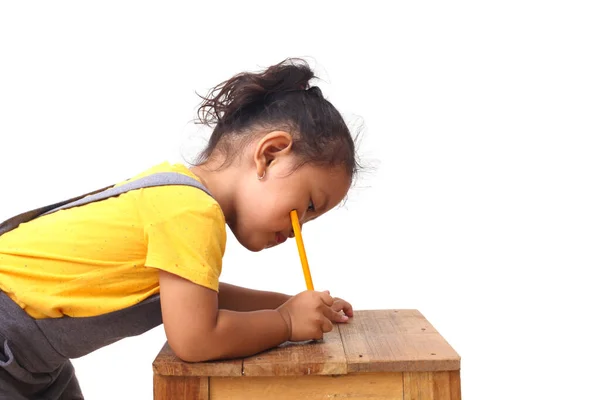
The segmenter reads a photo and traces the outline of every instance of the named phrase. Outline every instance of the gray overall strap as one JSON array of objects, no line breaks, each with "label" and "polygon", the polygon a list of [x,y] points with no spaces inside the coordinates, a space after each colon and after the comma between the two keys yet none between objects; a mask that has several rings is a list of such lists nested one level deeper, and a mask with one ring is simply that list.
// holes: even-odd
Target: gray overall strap
[{"label": "gray overall strap", "polygon": [[101,189],[63,201],[28,211],[22,213],[12,217],[0,224],[0,236],[3,234],[16,228],[20,224],[32,220],[48,211],[72,202],[73,202],[86,196],[101,192],[112,187],[112,185]]},{"label": "gray overall strap", "polygon": [[111,186],[98,190],[64,201],[25,212],[11,218],[0,224],[0,236],[5,233],[16,228],[20,224],[31,220],[43,215],[46,215],[60,210],[78,206],[120,195],[131,190],[157,186],[172,185],[183,185],[192,186],[202,190],[212,197],[208,189],[195,179],[181,173],[173,172],[160,172],[137,179],[116,187]]}]

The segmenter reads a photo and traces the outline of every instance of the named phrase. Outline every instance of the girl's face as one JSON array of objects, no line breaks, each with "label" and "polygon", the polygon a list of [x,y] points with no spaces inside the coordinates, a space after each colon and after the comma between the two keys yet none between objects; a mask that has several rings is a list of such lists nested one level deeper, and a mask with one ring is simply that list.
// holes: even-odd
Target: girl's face
[{"label": "girl's face", "polygon": [[242,169],[245,176],[238,180],[239,185],[236,191],[234,218],[229,221],[230,228],[240,243],[250,251],[259,251],[282,243],[293,234],[290,212],[296,209],[301,225],[320,216],[340,203],[347,194],[351,184],[351,180],[343,166],[330,168],[306,164],[294,170],[297,160],[293,152],[293,143],[290,136],[284,132],[272,132],[251,146],[250,153],[252,161],[251,167]]}]

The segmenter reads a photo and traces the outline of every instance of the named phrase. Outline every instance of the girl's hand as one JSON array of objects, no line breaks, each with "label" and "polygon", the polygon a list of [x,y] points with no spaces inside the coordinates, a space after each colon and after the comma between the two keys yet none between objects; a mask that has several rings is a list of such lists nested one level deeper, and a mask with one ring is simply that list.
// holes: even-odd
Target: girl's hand
[{"label": "girl's hand", "polygon": [[322,339],[324,333],[329,332],[333,329],[333,322],[345,322],[349,318],[333,310],[334,299],[330,295],[328,291],[322,292],[307,290],[293,297],[276,309],[282,316],[288,327],[288,340],[293,341],[318,340]]}]

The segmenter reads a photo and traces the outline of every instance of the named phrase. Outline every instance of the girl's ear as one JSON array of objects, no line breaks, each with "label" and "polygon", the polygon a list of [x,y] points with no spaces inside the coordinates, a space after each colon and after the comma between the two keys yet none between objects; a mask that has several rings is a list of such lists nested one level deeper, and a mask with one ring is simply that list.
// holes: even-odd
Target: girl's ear
[{"label": "girl's ear", "polygon": [[291,134],[285,131],[272,131],[267,134],[257,142],[254,152],[253,159],[256,168],[257,176],[261,179],[266,175],[267,168],[278,162],[281,157],[287,156],[291,153],[291,149],[293,140]]}]

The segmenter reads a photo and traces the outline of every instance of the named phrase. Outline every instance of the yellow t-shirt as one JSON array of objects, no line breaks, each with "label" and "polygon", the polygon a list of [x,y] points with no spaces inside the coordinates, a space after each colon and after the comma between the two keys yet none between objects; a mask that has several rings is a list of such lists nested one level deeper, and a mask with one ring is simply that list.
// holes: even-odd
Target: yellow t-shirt
[{"label": "yellow t-shirt", "polygon": [[[64,315],[75,317],[95,316],[129,307],[159,292],[158,269],[164,270],[211,289],[218,290],[218,284],[226,242],[225,218],[218,203],[202,190],[191,186],[167,185],[130,191],[119,196],[82,206],[58,211],[23,224],[0,237],[0,288],[33,318],[60,317]],[[183,165],[164,162],[131,179],[137,179],[156,172],[178,172],[199,179]]]}]

